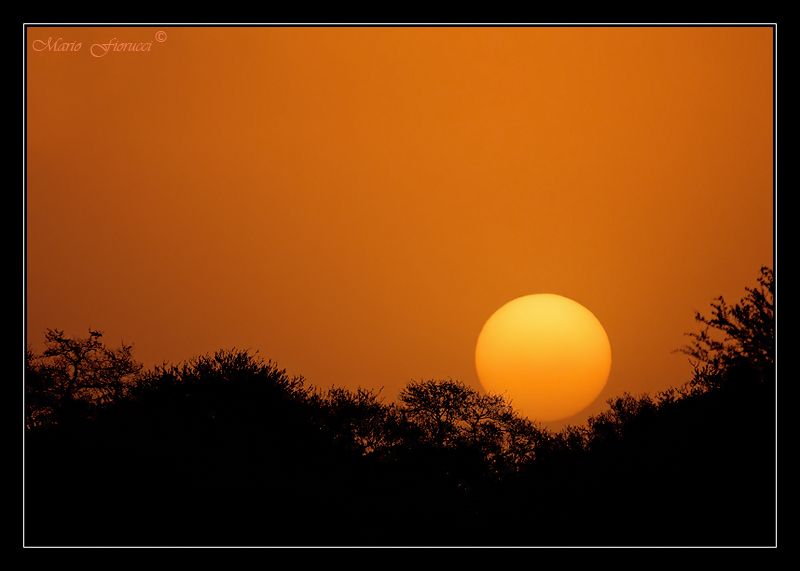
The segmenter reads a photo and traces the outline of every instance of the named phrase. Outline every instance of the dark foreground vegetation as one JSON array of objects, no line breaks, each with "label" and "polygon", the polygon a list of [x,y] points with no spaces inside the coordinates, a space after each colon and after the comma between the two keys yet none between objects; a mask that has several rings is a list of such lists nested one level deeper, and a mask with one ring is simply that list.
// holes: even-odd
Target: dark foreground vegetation
[{"label": "dark foreground vegetation", "polygon": [[773,273],[764,268],[757,286],[734,306],[719,298],[686,349],[696,370],[685,386],[652,396],[621,396],[584,426],[552,432],[518,416],[501,397],[481,394],[454,380],[410,382],[396,403],[385,403],[373,391],[336,389],[322,393],[249,352],[232,350],[145,372],[133,359],[131,347],[108,348],[95,330],[86,338],[72,338],[52,329],[43,354],[28,353],[25,515],[27,545],[649,545],[769,545],[774,543],[775,491]]}]

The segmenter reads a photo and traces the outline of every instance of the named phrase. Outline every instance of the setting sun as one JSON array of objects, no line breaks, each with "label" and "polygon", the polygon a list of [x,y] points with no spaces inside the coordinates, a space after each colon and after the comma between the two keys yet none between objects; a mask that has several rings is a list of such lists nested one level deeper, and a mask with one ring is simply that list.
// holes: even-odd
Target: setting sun
[{"label": "setting sun", "polygon": [[586,308],[574,301],[556,294],[537,294],[517,298],[504,305],[489,318],[479,336],[476,349],[476,364],[478,376],[487,391],[502,394],[511,400],[515,408],[532,419],[544,421],[558,420],[575,414],[590,404],[605,386],[611,368],[611,348],[606,332],[596,317]]}]

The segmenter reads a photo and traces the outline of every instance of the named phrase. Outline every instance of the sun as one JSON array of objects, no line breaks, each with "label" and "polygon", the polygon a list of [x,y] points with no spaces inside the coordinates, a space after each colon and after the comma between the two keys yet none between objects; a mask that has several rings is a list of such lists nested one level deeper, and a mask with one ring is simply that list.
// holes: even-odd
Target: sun
[{"label": "sun", "polygon": [[562,419],[578,413],[596,399],[607,382],[611,366],[611,347],[606,331],[592,312],[573,300],[556,294],[535,294],[517,298],[500,307],[486,322],[478,337],[475,359],[478,377],[488,392],[501,394],[510,399],[516,410],[534,420],[553,421]]}]

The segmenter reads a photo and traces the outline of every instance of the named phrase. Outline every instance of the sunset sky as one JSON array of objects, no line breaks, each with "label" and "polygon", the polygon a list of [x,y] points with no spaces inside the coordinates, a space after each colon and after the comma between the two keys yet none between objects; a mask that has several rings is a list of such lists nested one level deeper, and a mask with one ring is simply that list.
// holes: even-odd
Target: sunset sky
[{"label": "sunset sky", "polygon": [[[589,308],[606,328],[614,356],[609,382],[596,402],[568,422],[582,422],[614,394],[660,390],[689,380],[687,358],[673,352],[715,295],[738,298],[764,265],[772,265],[773,96],[772,28],[38,28],[27,32],[27,307],[29,344],[39,350],[47,326],[85,335],[88,326],[105,330],[108,342],[133,341],[138,358],[150,365],[233,346],[251,348],[318,386],[381,387],[389,400],[411,379],[456,378],[478,387],[474,358],[477,336],[491,313],[513,298],[543,291],[566,296]],[[151,42],[149,51],[92,53],[92,45]],[[49,40],[82,43],[79,51],[39,50]]]}]

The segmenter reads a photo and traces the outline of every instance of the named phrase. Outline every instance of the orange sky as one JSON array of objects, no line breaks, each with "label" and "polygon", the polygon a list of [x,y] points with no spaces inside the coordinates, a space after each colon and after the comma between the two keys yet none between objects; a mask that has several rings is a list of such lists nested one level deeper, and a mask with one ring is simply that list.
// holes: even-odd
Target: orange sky
[{"label": "orange sky", "polygon": [[[688,379],[686,358],[672,353],[693,325],[693,314],[719,293],[736,298],[772,258],[772,30],[768,28],[374,28],[164,28],[29,28],[28,33],[27,137],[28,323],[30,342],[37,349],[46,326],[84,334],[88,326],[104,329],[110,341],[134,341],[138,357],[152,365],[230,346],[253,348],[316,385],[383,386],[389,399],[411,378],[455,377],[475,386],[474,345],[484,321],[505,302],[528,293],[553,292],[587,306],[605,326],[613,348],[610,382],[595,404],[568,421],[581,422],[614,394],[658,390]],[[110,52],[98,59],[90,54],[92,43],[153,42],[149,52]],[[83,43],[79,52],[34,51],[50,38]],[[153,41],[158,29],[167,33],[164,42]]]}]

